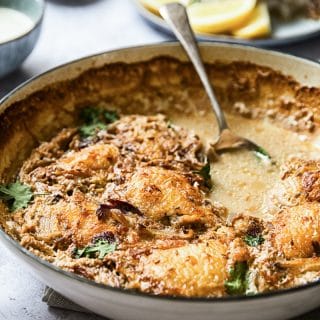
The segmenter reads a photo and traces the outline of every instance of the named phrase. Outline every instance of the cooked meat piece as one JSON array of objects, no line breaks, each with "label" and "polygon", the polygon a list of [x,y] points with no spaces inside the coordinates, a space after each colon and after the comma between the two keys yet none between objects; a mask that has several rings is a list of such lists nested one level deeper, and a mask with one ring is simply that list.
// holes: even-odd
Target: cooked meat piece
[{"label": "cooked meat piece", "polygon": [[20,215],[15,215],[15,221],[19,223],[23,222],[23,225],[20,231],[22,235],[29,233],[35,235],[36,239],[44,240],[51,244],[57,239],[63,237],[64,229],[60,225],[56,213],[52,209],[47,200],[43,197],[36,197],[33,204],[31,204],[27,211],[24,215],[22,219]]},{"label": "cooked meat piece", "polygon": [[151,292],[157,294],[164,294],[190,296],[221,296],[225,293],[224,283],[227,278],[226,267],[226,246],[215,240],[211,240],[206,243],[190,244],[179,248],[175,248],[164,250],[160,249],[152,250],[151,254],[140,258],[138,267],[139,281],[140,288],[144,291]]},{"label": "cooked meat piece", "polygon": [[67,153],[56,163],[57,167],[66,173],[70,173],[75,174],[79,173],[82,175],[89,175],[99,170],[103,170],[107,171],[112,164],[114,164],[118,156],[118,150],[115,146],[106,144],[96,144],[75,152],[71,151]]},{"label": "cooked meat piece", "polygon": [[301,274],[308,272],[319,271],[320,269],[320,258],[318,257],[315,257],[311,258],[303,258],[291,260],[281,261],[279,262],[279,266],[283,268],[287,268],[290,272],[294,273],[296,277],[301,277]]},{"label": "cooked meat piece", "polygon": [[267,208],[270,218],[282,208],[294,206],[319,200],[318,198],[320,194],[320,183],[318,179],[320,168],[320,162],[315,160],[306,160],[294,158],[286,162],[286,163],[282,168],[281,181],[275,185],[268,197],[269,201],[268,202]]},{"label": "cooked meat piece", "polygon": [[[320,272],[319,263],[316,259],[320,254],[320,180],[320,162],[291,159],[283,169],[282,180],[272,191],[268,211],[270,215],[269,222],[244,214],[236,215],[229,225],[226,220],[226,209],[220,205],[209,201],[203,178],[199,173],[205,164],[201,143],[198,137],[187,131],[168,124],[162,115],[152,116],[125,116],[84,142],[74,129],[65,129],[50,142],[45,143],[35,150],[20,171],[19,179],[30,186],[36,195],[28,207],[11,214],[10,232],[17,235],[22,245],[37,254],[65,269],[106,284],[158,294],[185,296],[226,296],[225,281],[230,281],[231,271],[238,263],[246,267],[241,274],[233,272],[231,286],[235,286],[234,293],[243,293],[248,289],[258,292],[292,286],[307,277],[307,272]],[[98,239],[114,243],[116,249],[103,256],[78,256],[74,253],[85,249],[98,250],[93,247]],[[102,249],[107,251],[108,243],[100,244]],[[307,267],[303,269],[300,261],[305,261]]]},{"label": "cooked meat piece", "polygon": [[77,246],[82,247],[87,245],[92,242],[93,238],[97,235],[108,231],[116,234],[117,230],[116,225],[112,225],[112,221],[99,220],[96,214],[96,211],[98,207],[97,201],[88,197],[84,194],[76,190],[73,195],[66,201],[61,201],[51,207],[52,214],[55,214],[58,218],[60,225],[65,228],[65,232],[72,235],[73,243]]},{"label": "cooked meat piece", "polygon": [[274,231],[274,239],[276,247],[287,259],[312,257],[314,255],[320,254],[320,203],[314,203],[310,204],[306,204],[299,206],[289,207],[280,212],[273,221]]},{"label": "cooked meat piece", "polygon": [[92,175],[97,171],[107,171],[116,160],[118,156],[118,150],[115,146],[106,144],[94,144],[96,145],[89,146],[79,151],[70,151],[64,154],[60,159],[49,165],[39,167],[30,172],[31,181],[25,180],[34,184],[37,180],[52,179],[59,177],[67,178],[71,176],[75,177],[88,177]]},{"label": "cooked meat piece", "polygon": [[311,171],[303,173],[302,178],[302,187],[307,200],[312,201],[319,201],[320,199],[320,170],[315,170],[317,171]]},{"label": "cooked meat piece", "polygon": [[272,218],[272,224],[274,228],[272,232],[276,248],[288,259],[310,257],[319,254],[320,232],[320,204],[318,195],[320,194],[320,184],[318,180],[319,175],[320,161],[307,161],[300,159],[292,159],[285,165],[283,175],[283,181],[273,190],[273,199],[278,210]]},{"label": "cooked meat piece", "polygon": [[150,163],[166,167],[178,168],[184,170],[194,170],[199,169],[203,165],[199,159],[202,147],[199,137],[182,128],[170,125],[167,120],[163,115],[149,116],[132,115],[123,117],[111,126],[106,133],[101,132],[100,138],[106,142],[111,143],[119,148],[121,154],[135,162]]},{"label": "cooked meat piece", "polygon": [[54,162],[63,155],[68,148],[69,144],[76,133],[77,129],[62,129],[50,142],[43,142],[39,147],[34,150],[29,158],[24,163],[20,171],[19,175],[21,181],[29,181],[30,179],[29,174],[34,170],[38,168],[45,167]]},{"label": "cooked meat piece", "polygon": [[294,191],[294,197],[300,201],[316,201],[320,200],[320,183],[319,179],[320,173],[320,161],[314,160],[306,160],[294,158],[288,162],[284,168],[283,179],[284,183],[289,184],[293,187],[291,190]]},{"label": "cooked meat piece", "polygon": [[218,225],[222,219],[218,216],[219,212],[211,203],[205,200],[203,195],[199,189],[191,185],[188,179],[181,174],[172,170],[169,170],[158,167],[146,167],[144,168],[139,168],[131,177],[128,181],[112,190],[107,190],[104,196],[106,201],[110,198],[119,197],[120,200],[124,200],[139,209],[142,214],[155,221],[159,221],[164,218],[168,218],[172,224],[181,225],[187,225],[199,223],[212,227]]}]

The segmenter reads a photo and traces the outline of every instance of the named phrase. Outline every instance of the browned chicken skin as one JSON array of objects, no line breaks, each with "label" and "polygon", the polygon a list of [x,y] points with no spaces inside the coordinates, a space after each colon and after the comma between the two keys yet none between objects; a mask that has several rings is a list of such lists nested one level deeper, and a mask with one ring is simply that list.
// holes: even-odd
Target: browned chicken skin
[{"label": "browned chicken skin", "polygon": [[320,254],[320,205],[318,195],[320,191],[319,174],[320,161],[307,161],[296,159],[289,161],[284,169],[283,180],[279,187],[280,195],[276,188],[274,193],[278,196],[277,201],[281,203],[279,211],[274,216],[272,223],[274,227],[274,238],[275,244],[278,249],[287,259],[298,258],[305,258],[314,256]]},{"label": "browned chicken skin", "polygon": [[[120,199],[124,199],[139,209],[147,217],[155,221],[160,221],[161,219],[168,218],[170,222],[179,225],[186,225],[196,223],[212,226],[216,226],[220,219],[217,215],[217,210],[209,202],[205,200],[199,188],[192,186],[188,178],[178,172],[158,167],[147,167],[143,168],[139,168],[128,180],[125,184],[121,185],[113,191]],[[106,197],[111,196],[106,193]]]},{"label": "browned chicken skin", "polygon": [[[290,286],[303,282],[304,275],[309,272],[319,273],[320,235],[319,213],[320,205],[320,161],[291,160],[284,170],[283,179],[270,196],[272,206],[270,219],[266,221],[243,214],[237,216],[228,224],[225,219],[226,210],[222,205],[212,203],[206,198],[209,190],[201,170],[206,165],[201,143],[198,137],[180,128],[168,124],[162,115],[148,117],[144,116],[124,116],[104,130],[100,130],[93,139],[82,139],[75,129],[64,129],[50,142],[44,143],[35,150],[21,169],[19,175],[20,181],[31,186],[35,194],[39,193],[28,207],[12,215],[12,229],[23,245],[35,253],[63,268],[105,284],[162,295],[209,296],[258,292]],[[91,248],[101,237],[114,241],[114,250],[101,257],[83,254],[86,248]]]}]

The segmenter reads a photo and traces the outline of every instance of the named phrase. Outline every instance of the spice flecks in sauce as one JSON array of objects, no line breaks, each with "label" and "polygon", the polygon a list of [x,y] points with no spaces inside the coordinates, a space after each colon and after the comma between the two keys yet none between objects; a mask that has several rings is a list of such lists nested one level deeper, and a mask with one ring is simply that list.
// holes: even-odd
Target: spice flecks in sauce
[{"label": "spice flecks in sauce", "polygon": [[[303,142],[297,133],[285,129],[272,123],[267,119],[262,120],[245,118],[232,114],[227,114],[227,118],[233,131],[241,136],[249,138],[268,151],[277,164],[275,165],[266,165],[251,152],[242,150],[224,153],[220,155],[218,160],[211,165],[211,175],[214,186],[215,186],[210,195],[211,200],[219,202],[226,207],[231,215],[242,212],[261,217],[263,212],[264,200],[269,191],[279,178],[281,164],[294,155],[307,159],[314,158],[316,149],[311,140],[305,134]],[[197,119],[178,115],[174,117],[173,122],[184,127],[192,130],[199,135],[205,145],[215,140],[217,134],[217,129],[213,115],[201,116]]]}]

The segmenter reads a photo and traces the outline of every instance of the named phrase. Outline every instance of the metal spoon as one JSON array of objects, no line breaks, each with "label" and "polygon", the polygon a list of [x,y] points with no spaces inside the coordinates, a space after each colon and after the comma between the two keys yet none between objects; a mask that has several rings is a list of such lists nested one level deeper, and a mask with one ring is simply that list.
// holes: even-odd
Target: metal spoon
[{"label": "metal spoon", "polygon": [[199,49],[194,34],[191,28],[185,7],[178,3],[171,3],[160,7],[160,14],[169,25],[185,50],[197,72],[208,96],[217,119],[219,130],[219,137],[212,145],[216,152],[225,151],[237,148],[244,148],[255,152],[257,156],[265,160],[271,159],[270,155],[261,147],[248,139],[238,136],[231,131],[228,125],[221,107],[218,102],[204,67],[204,65],[200,56]]}]

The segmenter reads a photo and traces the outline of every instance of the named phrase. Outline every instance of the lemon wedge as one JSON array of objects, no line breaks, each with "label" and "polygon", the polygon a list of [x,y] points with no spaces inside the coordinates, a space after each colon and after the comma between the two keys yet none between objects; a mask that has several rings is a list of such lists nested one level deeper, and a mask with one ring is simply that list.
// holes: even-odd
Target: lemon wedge
[{"label": "lemon wedge", "polygon": [[266,3],[259,3],[254,10],[251,16],[246,24],[238,29],[233,30],[232,34],[237,37],[242,38],[246,38],[246,39],[263,37],[269,35],[271,31],[271,25],[269,13]]},{"label": "lemon wedge", "polygon": [[190,1],[191,0],[181,0],[177,1],[171,0],[139,0],[139,1],[145,8],[154,13],[158,15],[160,15],[159,12],[159,10],[161,6],[169,3],[178,2],[186,6],[189,5]]},{"label": "lemon wedge", "polygon": [[163,5],[173,2],[172,0],[139,0],[139,1],[145,8],[154,13],[158,15],[159,15],[159,8]]},{"label": "lemon wedge", "polygon": [[193,30],[197,32],[208,33],[218,33],[227,32],[236,28],[244,24],[250,17],[256,5],[257,0],[212,0],[210,1],[196,2],[188,7],[188,14]]}]

